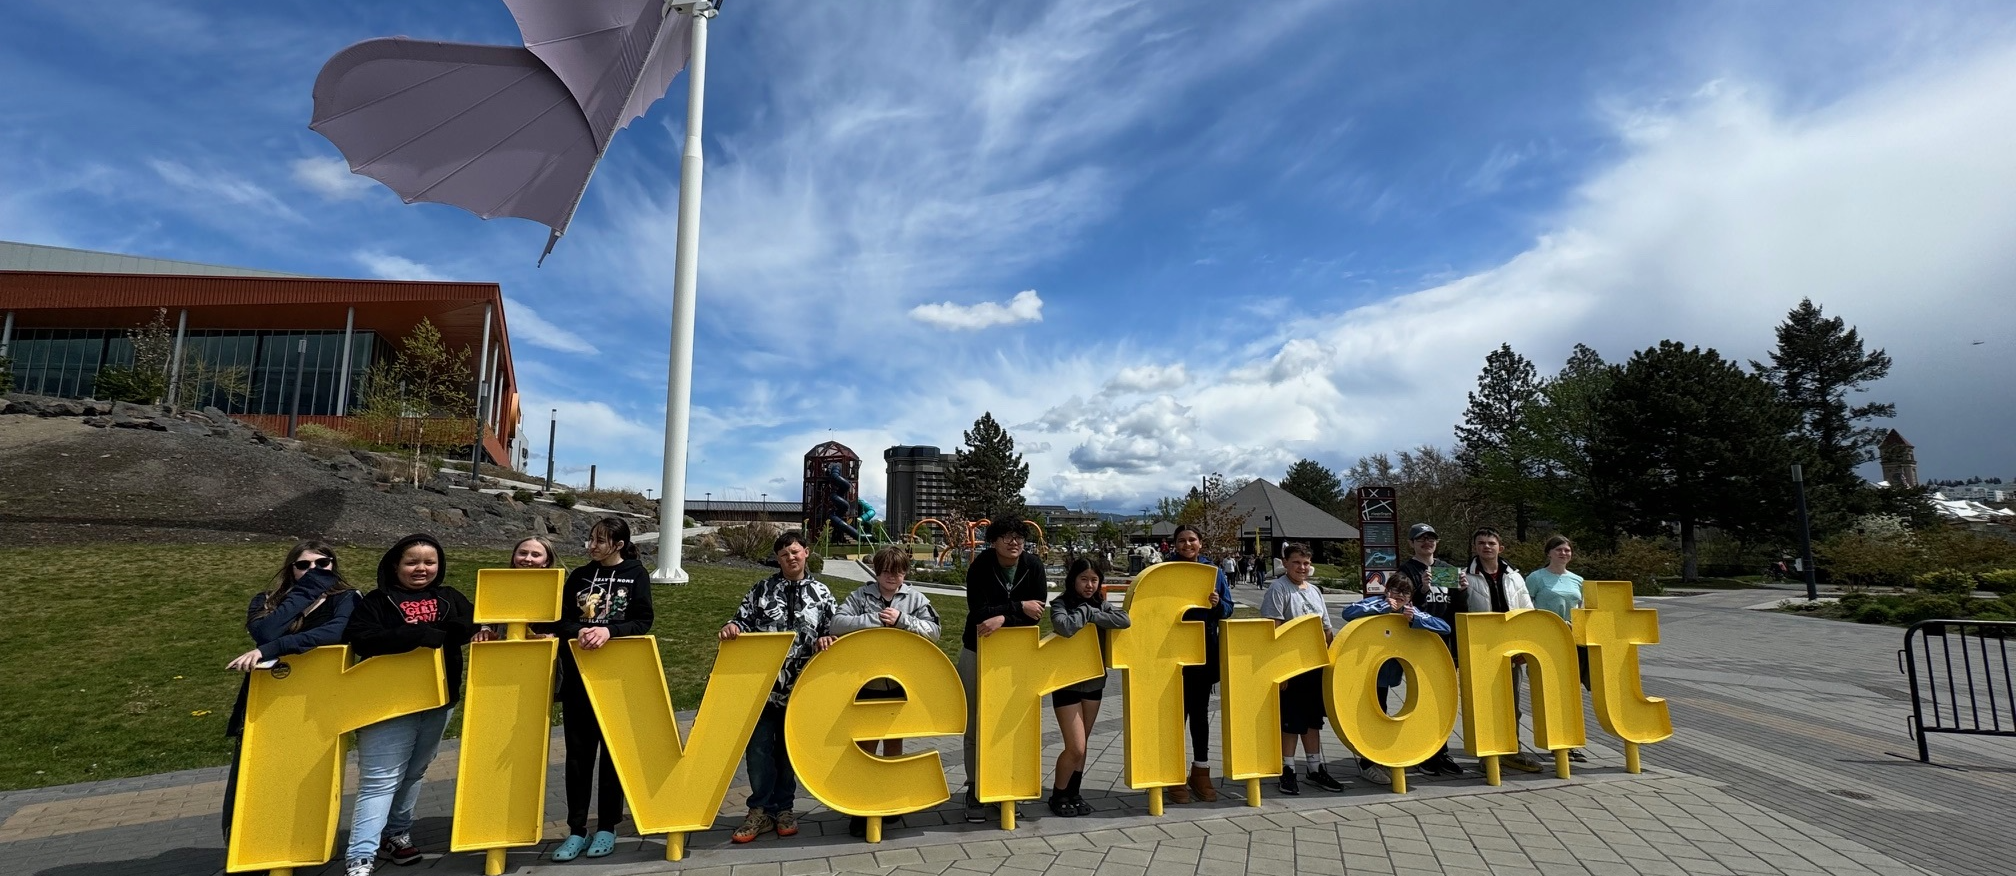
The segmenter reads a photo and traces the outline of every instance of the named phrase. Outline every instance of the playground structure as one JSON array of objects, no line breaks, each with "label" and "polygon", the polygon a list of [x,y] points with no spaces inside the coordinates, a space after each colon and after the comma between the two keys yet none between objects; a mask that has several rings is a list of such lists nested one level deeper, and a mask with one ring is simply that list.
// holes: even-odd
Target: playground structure
[{"label": "playground structure", "polygon": [[860,499],[857,486],[861,461],[857,454],[844,445],[829,441],[816,446],[804,456],[803,507],[807,515],[806,535],[813,542],[839,541],[853,543],[884,543],[893,541],[872,506]]},{"label": "playground structure", "polygon": [[[954,526],[936,518],[923,518],[913,525],[906,535],[906,543],[917,545],[932,545],[933,541],[919,536],[919,530],[928,525],[936,526],[945,539],[944,554],[963,563],[969,561],[977,552],[983,540],[984,530],[992,521],[987,519],[966,522],[962,533],[955,535]],[[1041,525],[1035,520],[1025,520],[1026,524],[1035,531],[1037,556],[1044,556],[1048,550],[1047,538]],[[939,550],[933,549],[933,562],[941,560]]]}]

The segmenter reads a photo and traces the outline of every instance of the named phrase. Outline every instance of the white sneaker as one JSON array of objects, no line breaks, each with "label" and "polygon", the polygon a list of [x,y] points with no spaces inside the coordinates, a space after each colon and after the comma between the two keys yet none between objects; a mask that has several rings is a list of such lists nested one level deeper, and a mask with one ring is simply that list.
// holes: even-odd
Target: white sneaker
[{"label": "white sneaker", "polygon": [[1368,783],[1379,785],[1390,785],[1392,780],[1390,772],[1387,767],[1376,763],[1370,763],[1359,767],[1359,776]]},{"label": "white sneaker", "polygon": [[374,870],[377,862],[371,857],[357,857],[347,859],[344,872],[345,876],[369,876]]}]

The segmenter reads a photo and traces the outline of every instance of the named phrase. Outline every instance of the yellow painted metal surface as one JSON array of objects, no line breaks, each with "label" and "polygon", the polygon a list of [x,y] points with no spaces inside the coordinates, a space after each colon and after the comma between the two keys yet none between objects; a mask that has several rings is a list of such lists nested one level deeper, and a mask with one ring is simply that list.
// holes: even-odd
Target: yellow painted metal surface
[{"label": "yellow painted metal surface", "polygon": [[473,609],[473,621],[480,624],[553,622],[560,619],[566,570],[556,569],[478,569]]},{"label": "yellow painted metal surface", "polygon": [[1200,563],[1167,562],[1148,567],[1130,586],[1124,606],[1132,622],[1129,628],[1109,632],[1112,666],[1123,671],[1126,782],[1136,790],[1181,785],[1187,781],[1189,768],[1184,738],[1181,667],[1205,663],[1203,624],[1180,619],[1185,610],[1209,606],[1209,595],[1215,588],[1217,569]]},{"label": "yellow painted metal surface", "polygon": [[[1659,644],[1660,637],[1656,610],[1634,608],[1631,582],[1605,581],[1584,583],[1585,607],[1574,610],[1576,643],[1589,648],[1593,707],[1604,730],[1632,744],[1658,743],[1674,733],[1666,699],[1644,695],[1637,646]],[[1636,748],[1630,748],[1634,773]]]},{"label": "yellow painted metal surface", "polygon": [[[1443,639],[1433,632],[1410,628],[1402,615],[1385,614],[1347,622],[1331,646],[1326,705],[1334,728],[1359,755],[1390,768],[1397,777],[1404,767],[1424,762],[1444,744],[1457,719],[1456,670]],[[1379,701],[1376,676],[1387,660],[1401,660],[1405,676],[1407,697],[1396,715],[1387,715]]]},{"label": "yellow painted metal surface", "polygon": [[328,646],[285,658],[286,677],[265,670],[253,673],[249,692],[232,832],[227,847],[227,872],[319,866],[330,859],[338,825],[343,762],[340,745],[342,734],[388,719],[445,705],[447,697],[441,651],[421,648],[403,654],[380,656],[350,667],[348,647]]},{"label": "yellow painted metal surface", "polygon": [[639,833],[685,832],[711,827],[727,792],[728,786],[794,638],[791,633],[744,633],[732,641],[722,642],[690,735],[681,739],[655,636],[614,638],[595,651],[570,643],[604,736],[605,745],[623,785]]},{"label": "yellow painted metal surface", "polygon": [[542,840],[549,754],[551,687],[559,643],[558,639],[480,642],[470,646],[466,690],[462,704],[464,728],[459,757],[450,846],[456,852],[534,845]]},{"label": "yellow painted metal surface", "polygon": [[1580,747],[1586,744],[1579,673],[1569,625],[1547,610],[1523,609],[1505,613],[1466,613],[1457,615],[1456,636],[1463,671],[1461,678],[1464,738],[1471,756],[1510,755],[1519,752],[1513,656],[1524,656],[1534,715],[1532,719],[1536,746],[1545,749]]},{"label": "yellow painted metal surface", "polygon": [[1220,639],[1222,647],[1220,699],[1222,764],[1226,778],[1234,780],[1272,778],[1281,774],[1282,755],[1281,710],[1281,683],[1301,673],[1325,667],[1329,662],[1321,617],[1309,615],[1278,626],[1269,619],[1223,620]]},{"label": "yellow painted metal surface", "polygon": [[1062,687],[1102,676],[1106,670],[1095,630],[1070,637],[1041,636],[1038,627],[1011,627],[979,639],[978,660],[978,798],[985,803],[1041,797],[1044,771],[1041,736],[1043,696]]},{"label": "yellow painted metal surface", "polygon": [[[963,689],[955,667],[934,642],[913,633],[886,627],[853,632],[837,639],[830,649],[814,657],[796,681],[786,715],[785,733],[794,769],[803,788],[833,810],[856,816],[892,816],[935,806],[949,799],[949,789],[938,751],[927,748],[890,759],[867,753],[856,744],[861,742],[963,734],[967,710]],[[906,690],[904,699],[856,700],[863,685],[876,678],[892,678]]]}]

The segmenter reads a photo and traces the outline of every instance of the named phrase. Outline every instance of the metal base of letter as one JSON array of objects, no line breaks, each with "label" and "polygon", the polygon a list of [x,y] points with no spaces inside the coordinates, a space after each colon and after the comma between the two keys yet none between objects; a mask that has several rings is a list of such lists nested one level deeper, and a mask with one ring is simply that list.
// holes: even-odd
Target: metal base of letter
[{"label": "metal base of letter", "polygon": [[[867,822],[866,841],[871,844],[879,844],[882,840],[883,818],[879,816],[869,816]],[[1012,809],[1012,805],[1008,808]]]},{"label": "metal base of letter", "polygon": [[1398,766],[1389,767],[1391,778],[1391,789],[1394,794],[1407,794],[1406,768]]},{"label": "metal base of letter", "polygon": [[1148,789],[1148,811],[1151,816],[1160,816],[1164,815],[1163,800],[1163,787],[1157,786]]},{"label": "metal base of letter", "polygon": [[1257,778],[1246,779],[1247,805],[1251,807],[1258,807],[1262,805],[1261,798],[1261,780]]},{"label": "metal base of letter", "polygon": [[1480,758],[1484,769],[1486,784],[1490,786],[1499,786],[1501,782],[1500,759],[1496,754]]},{"label": "metal base of letter", "polygon": [[1625,768],[1628,773],[1637,774],[1641,772],[1642,768],[1640,757],[1640,743],[1625,742]]},{"label": "metal base of letter", "polygon": [[684,859],[686,855],[686,835],[682,832],[675,832],[667,834],[667,842],[666,861],[679,861]]},{"label": "metal base of letter", "polygon": [[1016,826],[1015,811],[1017,802],[1009,799],[996,804],[1000,814],[1000,829],[1012,831]]},{"label": "metal base of letter", "polygon": [[1555,768],[1556,777],[1562,779],[1569,779],[1571,775],[1571,762],[1568,754],[1571,749],[1555,749],[1553,752],[1555,760]]},{"label": "metal base of letter", "polygon": [[502,876],[506,866],[506,849],[500,848],[486,849],[484,872],[486,876]]}]

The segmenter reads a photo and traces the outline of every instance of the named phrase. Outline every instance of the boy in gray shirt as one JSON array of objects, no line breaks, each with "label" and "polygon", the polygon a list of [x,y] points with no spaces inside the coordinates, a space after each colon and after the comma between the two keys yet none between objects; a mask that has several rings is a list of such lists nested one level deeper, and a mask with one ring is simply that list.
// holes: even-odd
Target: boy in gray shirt
[{"label": "boy in gray shirt", "polygon": [[[1301,740],[1306,762],[1306,778],[1312,784],[1326,791],[1339,792],[1344,787],[1328,773],[1321,756],[1321,733],[1325,710],[1322,669],[1316,669],[1293,677],[1283,684],[1280,697],[1284,765],[1279,788],[1284,795],[1298,795],[1300,791],[1293,762],[1296,739]],[[1326,646],[1334,637],[1335,629],[1326,609],[1320,591],[1310,580],[1313,569],[1313,556],[1306,544],[1290,543],[1284,549],[1285,573],[1271,582],[1262,597],[1260,613],[1278,625],[1302,616],[1315,615],[1322,619]]]}]

